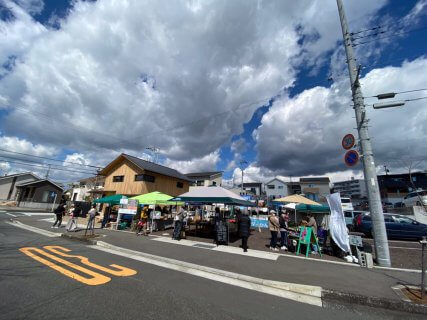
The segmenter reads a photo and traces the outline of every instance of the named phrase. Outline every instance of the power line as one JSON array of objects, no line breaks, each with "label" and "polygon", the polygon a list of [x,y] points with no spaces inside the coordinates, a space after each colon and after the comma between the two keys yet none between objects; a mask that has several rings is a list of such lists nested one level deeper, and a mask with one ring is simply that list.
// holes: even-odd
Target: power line
[{"label": "power line", "polygon": [[406,34],[413,32],[416,32],[421,31],[427,29],[427,27],[423,27],[423,28],[414,29],[406,31],[398,32],[392,34],[387,36],[380,37],[362,42],[355,43],[354,42],[352,46],[354,47],[370,43],[374,41],[385,39],[392,37],[398,36]]},{"label": "power line", "polygon": [[[0,156],[2,158],[3,158],[21,161],[38,164],[41,165],[54,168],[63,169],[62,167],[52,167],[52,164],[48,163],[37,162],[37,161],[19,158],[11,156],[1,155]],[[69,167],[70,172],[72,170],[76,172],[79,171],[77,172],[92,174],[92,171],[76,168]]]},{"label": "power line", "polygon": [[75,162],[68,161],[56,159],[40,156],[33,155],[19,152],[7,150],[7,149],[0,148],[0,151],[22,155],[28,156],[36,158],[48,160],[52,161],[56,161],[58,162],[71,164],[83,166],[96,168],[98,169],[102,169],[103,167],[96,166],[84,164],[79,163]]},{"label": "power line", "polygon": [[[408,93],[423,91],[427,91],[427,88],[422,88],[424,89],[418,89],[403,91],[397,92],[393,92],[394,95],[396,95]],[[379,96],[369,96],[367,97],[363,97],[366,98],[376,98]]]},{"label": "power line", "polygon": [[[16,164],[33,167],[36,167],[44,169],[48,169],[48,166],[44,165],[40,165],[38,164],[21,162],[17,161],[9,160],[7,158],[5,159],[0,159],[1,162],[4,162]],[[63,171],[77,173],[81,173],[95,175],[98,173],[89,172],[85,172],[76,170],[71,170],[60,168],[55,167],[51,167],[51,168],[54,172],[56,170]]]}]

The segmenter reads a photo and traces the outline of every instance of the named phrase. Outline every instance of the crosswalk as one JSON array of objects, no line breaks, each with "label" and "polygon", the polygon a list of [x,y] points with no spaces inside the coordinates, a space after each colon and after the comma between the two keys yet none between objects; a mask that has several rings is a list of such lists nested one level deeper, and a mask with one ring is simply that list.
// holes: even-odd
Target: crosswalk
[{"label": "crosswalk", "polygon": [[0,215],[5,215],[13,217],[33,216],[50,216],[53,214],[50,212],[26,212],[14,211],[10,211],[0,210]]}]

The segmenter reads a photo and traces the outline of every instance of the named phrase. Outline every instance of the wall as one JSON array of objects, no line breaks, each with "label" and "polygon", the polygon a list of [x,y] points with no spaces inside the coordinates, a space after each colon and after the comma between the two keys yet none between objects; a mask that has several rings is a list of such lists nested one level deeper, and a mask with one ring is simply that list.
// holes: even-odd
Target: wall
[{"label": "wall", "polygon": [[330,194],[330,190],[329,183],[301,183],[301,192],[307,195],[311,193],[316,194],[318,198],[313,200],[322,202],[326,202],[325,196]]},{"label": "wall", "polygon": [[52,191],[56,193],[57,195],[55,202],[55,203],[59,204],[62,195],[62,191],[59,190],[51,185],[47,183],[45,185],[37,186],[36,190],[32,199],[32,202],[37,202],[44,203],[42,202],[43,198],[43,195],[45,191]]},{"label": "wall", "polygon": [[[104,188],[105,191],[113,191],[117,194],[132,195],[138,195],[158,191],[165,193],[172,196],[177,196],[189,191],[189,182],[172,177],[165,176],[143,170],[137,167],[130,162],[125,160],[112,169],[112,170],[106,178]],[[135,181],[135,175],[144,173],[155,176],[155,182]],[[124,182],[113,182],[113,177],[124,175]],[[177,182],[181,182],[184,184],[183,188],[177,188]]]},{"label": "wall", "polygon": [[[265,191],[267,195],[268,199],[269,198],[274,196],[275,199],[287,196],[288,194],[288,189],[286,184],[278,180],[274,180],[265,185]],[[275,189],[270,189],[269,190],[268,185],[274,185]],[[279,186],[283,187],[281,188],[283,189],[279,189]]]},{"label": "wall", "polygon": [[[3,200],[7,200],[11,185],[14,178],[15,177],[10,177],[10,178],[1,179],[0,182],[0,199]],[[20,184],[37,180],[35,177],[29,174],[24,174],[26,175],[18,176],[15,178],[17,178],[15,184],[12,194],[9,200],[16,200],[17,190],[16,185]]]}]

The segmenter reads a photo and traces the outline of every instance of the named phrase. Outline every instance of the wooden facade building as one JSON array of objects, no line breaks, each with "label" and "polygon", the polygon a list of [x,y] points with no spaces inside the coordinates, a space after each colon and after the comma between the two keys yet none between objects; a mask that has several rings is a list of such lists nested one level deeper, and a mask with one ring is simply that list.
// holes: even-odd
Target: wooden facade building
[{"label": "wooden facade building", "polygon": [[157,191],[173,196],[177,196],[189,191],[190,179],[176,170],[126,154],[122,154],[106,166],[99,174],[105,176],[104,195],[121,194],[128,196],[133,196],[147,193]]}]

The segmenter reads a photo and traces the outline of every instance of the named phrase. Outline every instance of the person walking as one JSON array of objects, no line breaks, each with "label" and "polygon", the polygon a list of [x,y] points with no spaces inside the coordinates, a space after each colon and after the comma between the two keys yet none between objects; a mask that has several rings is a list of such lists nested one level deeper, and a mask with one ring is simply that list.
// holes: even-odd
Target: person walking
[{"label": "person walking", "polygon": [[56,216],[55,222],[51,228],[60,228],[60,227],[62,223],[62,218],[64,214],[65,216],[65,208],[63,204],[61,202],[57,207],[54,212]]},{"label": "person walking", "polygon": [[288,230],[287,232],[288,226],[288,216],[286,212],[282,211],[279,218],[280,234],[281,236],[280,249],[286,251],[288,250],[287,245],[288,247]]},{"label": "person walking", "polygon": [[106,207],[101,225],[101,229],[102,229],[108,224],[110,217],[111,210],[111,206],[110,205]]},{"label": "person walking", "polygon": [[76,230],[78,227],[78,217],[79,217],[81,213],[81,209],[79,204],[77,204],[74,209],[72,213],[71,222],[67,230],[68,231],[76,231]]},{"label": "person walking", "polygon": [[277,240],[278,232],[280,227],[279,225],[279,221],[276,215],[276,211],[274,210],[270,210],[270,214],[268,219],[269,223],[269,229],[271,233],[270,250],[274,251],[278,251],[280,250],[276,247],[277,245]]},{"label": "person walking", "polygon": [[240,218],[238,220],[238,224],[239,236],[241,237],[242,241],[242,247],[244,252],[247,252],[248,247],[247,242],[248,244],[248,238],[250,235],[250,231],[251,221],[247,210],[243,211],[243,214],[240,214]]}]

